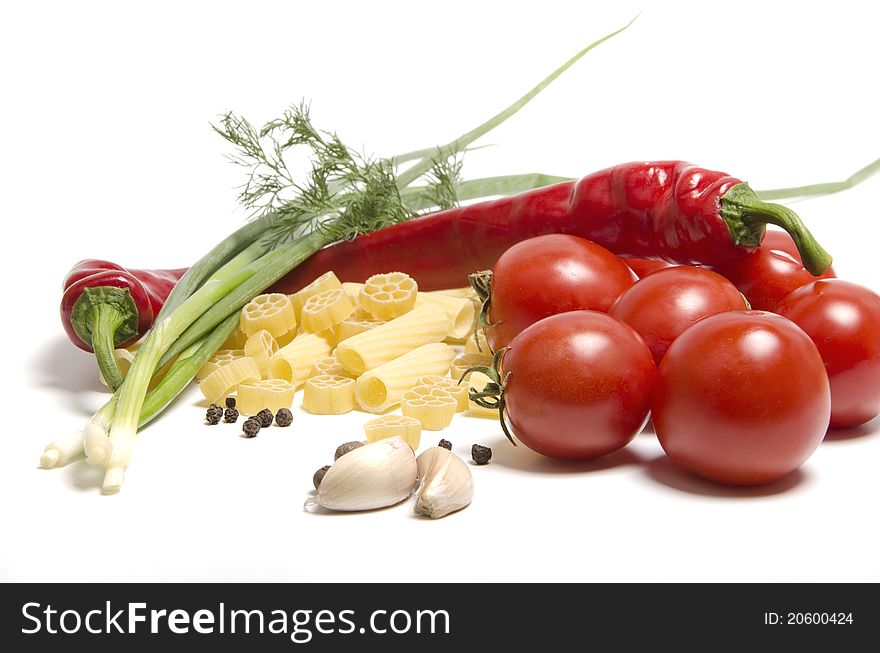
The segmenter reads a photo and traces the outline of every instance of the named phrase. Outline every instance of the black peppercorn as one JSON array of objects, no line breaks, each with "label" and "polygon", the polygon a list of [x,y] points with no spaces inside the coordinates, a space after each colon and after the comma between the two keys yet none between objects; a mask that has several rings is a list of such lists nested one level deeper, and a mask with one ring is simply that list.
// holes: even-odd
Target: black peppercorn
[{"label": "black peppercorn", "polygon": [[325,465],[316,471],[313,477],[313,483],[316,490],[318,489],[325,475],[330,468],[330,465]]},{"label": "black peppercorn", "polygon": [[239,413],[237,409],[233,408],[227,408],[224,412],[224,421],[228,423],[235,423],[239,417]]},{"label": "black peppercorn", "polygon": [[292,412],[286,408],[282,408],[278,410],[275,416],[275,421],[278,426],[283,427],[287,427],[292,423],[293,419]]},{"label": "black peppercorn", "polygon": [[226,408],[235,408],[236,406],[236,398],[232,397],[227,397],[225,400],[225,404]]},{"label": "black peppercorn", "polygon": [[268,427],[272,424],[274,417],[272,413],[268,408],[264,408],[258,412],[256,416],[259,420],[262,427]]},{"label": "black peppercorn", "polygon": [[477,444],[473,444],[471,452],[473,461],[478,465],[485,465],[491,460],[492,454],[491,448]]},{"label": "black peppercorn", "polygon": [[211,425],[215,425],[219,423],[221,418],[223,414],[223,409],[219,405],[215,404],[211,404],[207,410],[205,419],[207,423]]},{"label": "black peppercorn", "polygon": [[450,450],[452,449],[452,445],[451,442],[445,439],[441,439],[438,444],[437,446],[445,449]]},{"label": "black peppercorn", "polygon": [[252,438],[257,435],[261,428],[260,422],[256,417],[251,417],[244,421],[243,428],[244,437],[248,438]]},{"label": "black peppercorn", "polygon": [[335,452],[334,457],[334,461],[353,450],[363,446],[363,443],[359,441],[352,441],[343,444],[338,447]]}]

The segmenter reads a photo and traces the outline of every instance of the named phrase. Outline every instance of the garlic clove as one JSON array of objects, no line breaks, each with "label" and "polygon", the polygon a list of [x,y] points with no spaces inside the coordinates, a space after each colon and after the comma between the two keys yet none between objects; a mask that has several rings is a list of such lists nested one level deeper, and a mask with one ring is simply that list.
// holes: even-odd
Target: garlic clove
[{"label": "garlic clove", "polygon": [[438,446],[426,450],[417,459],[418,474],[421,482],[417,495],[414,511],[418,514],[425,515],[432,519],[438,519],[469,505],[473,497],[473,479],[470,470],[465,462],[455,454],[448,450]]},{"label": "garlic clove", "polygon": [[330,510],[345,511],[358,511],[382,508],[399,503],[411,495],[417,479],[417,467],[413,451],[401,437],[393,437],[359,447],[343,455],[330,466],[319,485],[315,499],[319,505]]}]

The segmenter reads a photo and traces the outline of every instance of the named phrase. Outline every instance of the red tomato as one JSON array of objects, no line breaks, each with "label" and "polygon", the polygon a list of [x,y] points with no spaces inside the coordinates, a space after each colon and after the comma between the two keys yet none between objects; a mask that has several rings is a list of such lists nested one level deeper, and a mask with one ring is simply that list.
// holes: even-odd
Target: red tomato
[{"label": "red tomato", "polygon": [[674,266],[666,261],[638,258],[622,258],[622,260],[636,275],[640,279],[655,271],[672,267]]},{"label": "red tomato", "polygon": [[800,256],[792,239],[786,232],[768,230],[760,247],[747,256],[739,258],[723,266],[717,267],[716,271],[731,281],[747,299],[753,309],[775,311],[776,305],[794,290],[819,278],[832,278],[836,276],[832,267],[818,277],[814,276],[803,267]]},{"label": "red tomato", "polygon": [[672,342],[688,328],[702,318],[724,311],[746,309],[745,301],[734,285],[718,274],[706,269],[689,266],[678,266],[659,270],[642,279],[623,293],[611,308],[609,314],[627,323],[637,331],[645,341],[658,365]]},{"label": "red tomato", "polygon": [[491,295],[490,327],[485,331],[493,351],[504,347],[519,333],[531,324],[551,315],[581,309],[606,312],[620,294],[637,280],[634,273],[616,256],[604,248],[588,240],[569,235],[551,234],[528,239],[513,246],[498,259],[493,269]]},{"label": "red tomato", "polygon": [[846,428],[865,423],[880,413],[880,297],[872,291],[856,284],[836,279],[815,281],[794,291],[777,306],[777,311],[797,324],[813,339],[823,360],[831,384],[831,428]]},{"label": "red tomato", "polygon": [[652,405],[652,418],[656,434],[667,455],[681,467],[711,480],[732,485],[755,485],[774,481],[797,469],[820,444],[828,427],[831,401],[828,379],[820,355],[810,338],[792,322],[780,316],[760,311],[730,311],[705,318],[686,331],[670,347],[660,367]]},{"label": "red tomato", "polygon": [[530,326],[512,340],[502,359],[502,378],[506,378],[504,397],[508,422],[515,436],[528,447],[551,458],[577,460],[594,458],[622,448],[642,429],[647,419],[656,370],[650,352],[638,334],[625,324],[605,314],[589,311],[572,311],[543,319]]}]

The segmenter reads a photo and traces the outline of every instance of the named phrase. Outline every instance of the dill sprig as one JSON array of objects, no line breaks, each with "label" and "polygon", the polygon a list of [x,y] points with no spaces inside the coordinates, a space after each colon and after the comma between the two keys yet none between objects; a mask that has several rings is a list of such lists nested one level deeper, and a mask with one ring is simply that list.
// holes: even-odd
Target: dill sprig
[{"label": "dill sprig", "polygon": [[462,182],[461,173],[463,162],[459,156],[459,152],[452,150],[438,148],[436,154],[432,160],[432,165],[428,172],[424,175],[426,183],[419,199],[429,206],[441,210],[453,208],[459,206],[459,187]]}]

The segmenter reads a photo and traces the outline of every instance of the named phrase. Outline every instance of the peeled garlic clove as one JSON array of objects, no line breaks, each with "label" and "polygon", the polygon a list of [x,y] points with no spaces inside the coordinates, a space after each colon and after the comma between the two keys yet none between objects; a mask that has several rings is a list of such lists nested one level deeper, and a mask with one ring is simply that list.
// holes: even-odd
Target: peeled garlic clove
[{"label": "peeled garlic clove", "polygon": [[[357,511],[377,509],[399,503],[411,495],[417,479],[417,467],[413,451],[401,437],[393,437],[359,447],[343,455],[330,466],[319,485],[314,501],[324,508],[341,511]],[[307,500],[306,507],[311,504]]]},{"label": "peeled garlic clove", "polygon": [[473,496],[473,480],[469,467],[457,455],[446,449],[438,446],[430,448],[421,454],[417,460],[418,474],[421,481],[414,510],[418,514],[425,515],[432,519],[438,519],[463,508],[471,503]]}]

